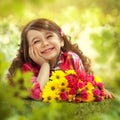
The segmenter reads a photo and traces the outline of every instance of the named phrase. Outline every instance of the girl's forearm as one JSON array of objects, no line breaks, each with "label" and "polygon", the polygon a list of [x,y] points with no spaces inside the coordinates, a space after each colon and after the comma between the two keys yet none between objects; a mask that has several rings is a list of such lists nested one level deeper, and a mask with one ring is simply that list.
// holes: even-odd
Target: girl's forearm
[{"label": "girl's forearm", "polygon": [[41,89],[42,91],[48,81],[49,79],[50,70],[50,66],[49,63],[43,63],[40,70],[38,75],[37,80],[40,84]]}]

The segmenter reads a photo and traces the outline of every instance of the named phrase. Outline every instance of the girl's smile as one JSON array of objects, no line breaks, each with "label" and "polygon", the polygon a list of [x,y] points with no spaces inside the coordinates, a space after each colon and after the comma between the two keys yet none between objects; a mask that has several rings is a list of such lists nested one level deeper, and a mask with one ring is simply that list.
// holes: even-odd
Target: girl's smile
[{"label": "girl's smile", "polygon": [[41,50],[41,54],[48,54],[53,51],[51,50],[54,50],[54,47],[46,49],[42,51]]}]

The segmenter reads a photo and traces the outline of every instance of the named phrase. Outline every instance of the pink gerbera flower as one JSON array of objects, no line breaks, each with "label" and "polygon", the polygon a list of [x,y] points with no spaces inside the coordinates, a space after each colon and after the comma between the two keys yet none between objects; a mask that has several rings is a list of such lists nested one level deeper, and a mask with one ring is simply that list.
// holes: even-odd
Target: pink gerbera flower
[{"label": "pink gerbera flower", "polygon": [[69,92],[69,94],[74,95],[76,94],[76,89],[75,88],[71,88]]},{"label": "pink gerbera flower", "polygon": [[99,89],[103,89],[103,83],[99,82],[101,83],[98,83],[97,85]]},{"label": "pink gerbera flower", "polygon": [[88,98],[88,94],[86,90],[82,90],[80,93],[80,97],[84,100],[87,100]]},{"label": "pink gerbera flower", "polygon": [[64,101],[68,100],[68,94],[65,92],[61,92],[60,94],[60,98]]},{"label": "pink gerbera flower", "polygon": [[101,90],[100,95],[101,96],[105,96],[104,90]]},{"label": "pink gerbera flower", "polygon": [[94,96],[97,97],[95,96],[100,96],[100,90],[97,88],[96,87],[93,91]]},{"label": "pink gerbera flower", "polygon": [[83,88],[84,86],[84,82],[80,81],[82,82],[78,82],[77,87],[79,88]]},{"label": "pink gerbera flower", "polygon": [[76,102],[81,102],[81,99],[79,97],[75,97],[74,100]]},{"label": "pink gerbera flower", "polygon": [[102,101],[102,97],[98,96],[100,97],[96,97],[95,101],[98,102]]}]

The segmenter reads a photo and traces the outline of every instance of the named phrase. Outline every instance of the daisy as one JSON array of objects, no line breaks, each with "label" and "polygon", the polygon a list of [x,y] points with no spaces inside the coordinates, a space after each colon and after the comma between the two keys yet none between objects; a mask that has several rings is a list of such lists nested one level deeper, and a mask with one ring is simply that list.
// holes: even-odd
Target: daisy
[{"label": "daisy", "polygon": [[88,82],[86,86],[85,84],[85,89],[87,90],[91,90],[91,92],[94,88],[95,87],[91,84],[93,83]]},{"label": "daisy", "polygon": [[66,75],[75,74],[77,73],[73,70],[67,70],[65,71]]},{"label": "daisy", "polygon": [[49,81],[49,83],[48,81],[44,89],[42,90],[45,91],[56,91],[58,87],[59,83],[58,85],[58,81],[54,81],[53,83],[53,81]]},{"label": "daisy", "polygon": [[88,95],[88,99],[83,101],[87,102],[91,102],[95,100],[95,98],[92,91],[90,90],[87,91]]},{"label": "daisy", "polygon": [[54,92],[48,91],[47,92],[43,92],[42,96],[43,100],[43,102],[54,102],[58,100],[59,100],[59,95]]},{"label": "daisy", "polygon": [[97,83],[102,82],[101,78],[95,75],[95,80]]},{"label": "daisy", "polygon": [[51,75],[50,80],[60,80],[64,78],[66,74],[62,71],[60,70],[56,70],[58,71],[52,71],[52,77]]},{"label": "daisy", "polygon": [[64,78],[60,80],[59,81],[58,85],[59,83],[59,89],[64,89],[62,88],[66,89],[68,86],[68,82],[66,78]]}]

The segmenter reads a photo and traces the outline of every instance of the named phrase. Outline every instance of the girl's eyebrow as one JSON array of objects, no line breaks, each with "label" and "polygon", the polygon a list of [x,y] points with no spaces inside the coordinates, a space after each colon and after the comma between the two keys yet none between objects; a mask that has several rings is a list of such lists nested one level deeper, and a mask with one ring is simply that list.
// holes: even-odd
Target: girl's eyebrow
[{"label": "girl's eyebrow", "polygon": [[44,34],[48,35],[46,34],[52,34],[52,32],[51,31],[48,31]]}]

